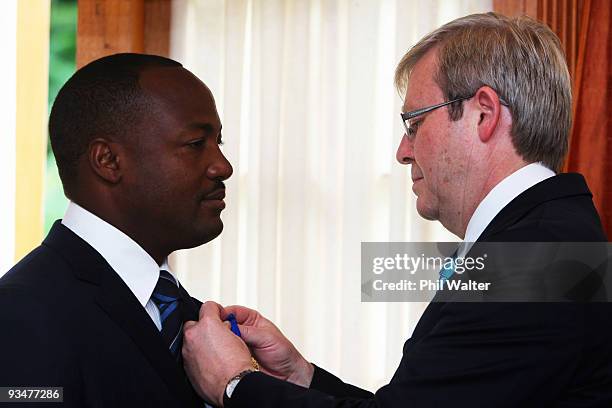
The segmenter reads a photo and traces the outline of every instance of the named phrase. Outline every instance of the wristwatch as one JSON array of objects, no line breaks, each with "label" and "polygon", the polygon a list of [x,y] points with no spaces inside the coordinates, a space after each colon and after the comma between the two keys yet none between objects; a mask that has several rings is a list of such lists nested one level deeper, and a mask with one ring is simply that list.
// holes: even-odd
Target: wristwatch
[{"label": "wristwatch", "polygon": [[258,371],[259,370],[253,369],[248,369],[241,372],[237,375],[231,378],[228,382],[225,389],[225,398],[230,399],[235,389],[239,383],[242,378],[251,373]]}]

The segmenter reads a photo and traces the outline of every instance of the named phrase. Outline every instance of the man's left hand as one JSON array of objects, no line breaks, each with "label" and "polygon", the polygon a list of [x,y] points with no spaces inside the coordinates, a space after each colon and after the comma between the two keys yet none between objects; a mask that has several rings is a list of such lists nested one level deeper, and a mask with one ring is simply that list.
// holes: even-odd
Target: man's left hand
[{"label": "man's left hand", "polygon": [[225,388],[229,380],[243,371],[252,369],[251,356],[248,348],[242,340],[234,334],[222,320],[223,310],[219,304],[210,301],[203,304],[200,310],[198,322],[190,321],[184,323],[184,342],[182,352],[184,360],[184,366],[190,380],[196,391],[201,397],[217,406],[222,407]]}]

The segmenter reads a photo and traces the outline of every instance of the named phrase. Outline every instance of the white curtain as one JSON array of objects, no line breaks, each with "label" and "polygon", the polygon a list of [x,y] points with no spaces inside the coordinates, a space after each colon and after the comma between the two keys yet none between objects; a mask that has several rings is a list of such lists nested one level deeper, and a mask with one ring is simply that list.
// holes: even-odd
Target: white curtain
[{"label": "white curtain", "polygon": [[223,214],[225,228],[221,237],[205,246],[173,255],[172,262],[183,284],[198,298],[228,304],[240,303],[257,309],[274,321],[310,360],[334,372],[347,381],[372,390],[388,381],[399,363],[403,342],[408,338],[426,305],[413,303],[391,304],[360,303],[360,244],[369,241],[442,241],[457,240],[437,223],[426,222],[417,215],[408,168],[395,162],[395,150],[403,133],[399,115],[402,102],[393,85],[394,68],[404,52],[422,36],[442,24],[462,15],[491,10],[490,0],[457,1],[387,0],[310,0],[174,1],[172,21],[172,56],[197,75],[212,89],[223,124],[224,150],[236,170],[227,184],[227,208]]}]

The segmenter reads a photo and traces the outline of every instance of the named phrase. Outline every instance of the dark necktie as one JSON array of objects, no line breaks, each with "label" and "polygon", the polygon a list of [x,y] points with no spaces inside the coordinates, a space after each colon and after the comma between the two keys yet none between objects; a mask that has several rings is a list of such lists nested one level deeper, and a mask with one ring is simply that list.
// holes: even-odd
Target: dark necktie
[{"label": "dark necktie", "polygon": [[171,353],[178,361],[181,354],[183,320],[181,310],[181,299],[179,293],[179,288],[170,273],[161,269],[159,279],[151,298],[159,310],[162,329],[161,334],[164,341]]}]

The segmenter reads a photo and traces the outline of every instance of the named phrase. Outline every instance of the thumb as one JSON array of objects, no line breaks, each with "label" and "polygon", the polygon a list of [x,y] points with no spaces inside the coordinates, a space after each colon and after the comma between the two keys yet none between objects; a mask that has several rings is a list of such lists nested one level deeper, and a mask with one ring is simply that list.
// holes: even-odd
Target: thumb
[{"label": "thumb", "polygon": [[183,325],[183,332],[189,329],[197,324],[197,322],[193,321],[185,321]]},{"label": "thumb", "polygon": [[270,337],[269,333],[264,329],[258,328],[254,326],[238,325],[241,335],[242,340],[250,347],[255,348],[260,348],[264,347],[269,344]]},{"label": "thumb", "polygon": [[202,320],[206,316],[211,317],[215,319],[220,320],[221,313],[223,309],[218,303],[212,301],[204,302],[200,308],[199,315],[199,319]]}]

